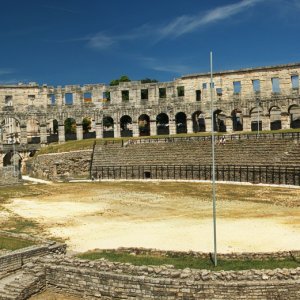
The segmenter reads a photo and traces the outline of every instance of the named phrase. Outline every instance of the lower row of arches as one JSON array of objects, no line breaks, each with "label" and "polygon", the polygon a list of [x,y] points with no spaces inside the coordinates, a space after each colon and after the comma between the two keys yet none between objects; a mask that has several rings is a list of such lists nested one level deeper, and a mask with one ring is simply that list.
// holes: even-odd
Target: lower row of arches
[{"label": "lower row of arches", "polygon": [[[178,112],[172,120],[166,113],[160,113],[152,120],[148,114],[141,114],[135,121],[130,115],[123,115],[119,120],[115,120],[111,115],[104,116],[100,128],[103,137],[116,137],[116,135],[122,137],[160,135],[164,135],[197,132],[203,132],[211,130],[211,125],[217,132],[225,132],[229,129],[235,131],[252,130],[252,131],[265,129],[262,121],[266,119],[266,114],[264,114],[262,108],[256,107],[251,110],[249,118],[250,122],[245,129],[244,122],[244,118],[240,109],[234,109],[229,117],[221,109],[216,109],[213,114],[213,124],[211,124],[211,118],[201,111],[196,111],[190,116],[183,112]],[[74,118],[67,118],[64,122],[63,127],[64,140],[78,139],[78,127],[80,127],[82,132],[82,138],[95,138],[97,129],[95,120],[91,117],[86,117],[82,119],[81,124],[77,124]],[[1,139],[3,143],[20,143],[21,131],[19,122],[13,118],[6,118],[1,124]],[[27,142],[32,143],[39,143],[41,135],[41,127],[38,121],[34,119],[28,119],[26,128]],[[272,107],[267,115],[269,124],[268,129],[273,130],[282,129],[282,111],[277,107]],[[53,142],[58,141],[59,129],[59,122],[55,119],[48,120],[45,133],[47,136],[47,142]],[[290,128],[300,128],[300,107],[295,105],[289,109],[288,118]]]}]

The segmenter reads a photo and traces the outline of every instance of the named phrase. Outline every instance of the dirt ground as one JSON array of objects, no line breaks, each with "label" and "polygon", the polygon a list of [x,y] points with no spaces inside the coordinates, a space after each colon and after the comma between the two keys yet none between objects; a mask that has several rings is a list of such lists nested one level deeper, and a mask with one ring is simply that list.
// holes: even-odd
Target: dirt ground
[{"label": "dirt ground", "polygon": [[[97,248],[136,247],[143,247],[170,250],[190,250],[210,252],[213,248],[211,185],[206,183],[156,182],[115,182],[73,183],[46,185],[38,185],[30,187],[35,190],[35,194],[31,196],[16,197],[6,203],[1,213],[0,224],[2,229],[6,229],[10,215],[18,216],[38,223],[38,228],[31,229],[38,233],[66,240],[70,252],[81,252]],[[300,249],[300,189],[282,188],[258,186],[249,186],[218,184],[217,189],[217,233],[218,251],[223,253],[247,251],[271,251]]]},{"label": "dirt ground", "polygon": [[62,294],[51,291],[47,290],[49,291],[46,291],[31,297],[30,300],[79,300],[81,299],[70,295],[68,295]]}]

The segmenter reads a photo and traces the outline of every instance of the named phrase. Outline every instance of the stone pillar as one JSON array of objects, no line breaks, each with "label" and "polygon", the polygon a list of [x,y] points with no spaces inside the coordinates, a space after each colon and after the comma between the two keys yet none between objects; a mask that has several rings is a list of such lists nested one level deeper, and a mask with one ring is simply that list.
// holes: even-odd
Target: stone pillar
[{"label": "stone pillar", "polygon": [[246,115],[244,115],[243,118],[243,131],[251,131],[251,117]]},{"label": "stone pillar", "polygon": [[43,144],[47,144],[47,128],[46,124],[42,124],[41,126],[40,124],[40,143]]},{"label": "stone pillar", "polygon": [[193,120],[191,119],[187,119],[187,133],[193,133]]},{"label": "stone pillar", "polygon": [[79,140],[83,140],[83,129],[82,124],[78,123],[80,124],[76,124],[76,139]]},{"label": "stone pillar", "polygon": [[287,113],[281,113],[281,125],[282,129],[290,129],[290,115]]},{"label": "stone pillar", "polygon": [[175,120],[170,120],[169,123],[169,134],[171,135],[175,135],[176,133],[176,125]]},{"label": "stone pillar", "polygon": [[103,127],[102,123],[96,123],[96,136],[97,140],[99,138],[103,138]]},{"label": "stone pillar", "polygon": [[226,127],[226,131],[229,132],[233,132],[233,127],[232,118],[230,117],[226,117],[225,123]]},{"label": "stone pillar", "polygon": [[23,144],[27,144],[27,126],[25,125],[21,125],[20,128],[20,143]]},{"label": "stone pillar", "polygon": [[133,137],[139,137],[139,132],[138,123],[134,122],[132,124],[132,133]]},{"label": "stone pillar", "polygon": [[60,125],[59,123],[58,128],[58,139],[59,143],[64,143],[65,141],[65,129],[64,124]]},{"label": "stone pillar", "polygon": [[151,120],[150,123],[150,136],[158,135],[157,134],[157,130],[156,121]]},{"label": "stone pillar", "polygon": [[262,130],[270,130],[270,117],[268,116],[261,116],[262,126]]},{"label": "stone pillar", "polygon": [[120,136],[120,127],[118,123],[115,123],[114,126],[114,136],[115,138],[119,138]]},{"label": "stone pillar", "polygon": [[211,132],[212,128],[212,126],[211,117],[206,117],[205,120],[205,126],[206,132]]}]

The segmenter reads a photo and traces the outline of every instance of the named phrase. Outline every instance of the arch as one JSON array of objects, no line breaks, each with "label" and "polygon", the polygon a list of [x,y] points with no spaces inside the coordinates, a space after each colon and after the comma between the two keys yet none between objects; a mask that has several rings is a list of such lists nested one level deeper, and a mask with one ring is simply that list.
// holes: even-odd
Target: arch
[{"label": "arch", "polygon": [[36,144],[40,143],[40,124],[38,120],[34,118],[30,118],[28,119],[27,120],[27,142],[30,144]]},{"label": "arch", "polygon": [[261,131],[262,129],[262,121],[263,113],[262,115],[263,110],[260,106],[259,107],[255,107],[250,110],[251,127],[251,131]]},{"label": "arch", "polygon": [[84,117],[82,120],[83,140],[84,139],[96,138],[95,121],[90,117]]},{"label": "arch", "polygon": [[131,137],[133,136],[132,127],[132,119],[131,117],[127,115],[123,115],[120,119],[120,133],[121,137]]},{"label": "arch", "polygon": [[270,117],[270,129],[273,130],[278,130],[282,129],[281,120],[281,109],[277,106],[272,106],[269,111]]},{"label": "arch", "polygon": [[187,118],[186,114],[182,112],[178,112],[175,116],[176,132],[176,134],[183,133],[187,133]]},{"label": "arch", "polygon": [[13,117],[7,117],[1,122],[0,131],[1,129],[0,135],[1,141],[5,144],[20,143],[20,124],[19,120]]},{"label": "arch", "polygon": [[147,114],[143,114],[139,116],[138,121],[139,132],[139,136],[150,136],[150,118]]},{"label": "arch", "polygon": [[114,121],[112,117],[110,116],[104,116],[103,119],[103,137],[106,138],[113,138],[114,136]]},{"label": "arch", "polygon": [[231,112],[232,120],[232,125],[233,131],[243,131],[243,124],[242,111],[239,109],[235,109]]},{"label": "arch", "polygon": [[18,171],[18,173],[21,169],[22,158],[20,154],[18,152],[12,151],[10,151],[6,153],[3,158],[3,167],[12,166],[14,166],[14,171]]},{"label": "arch", "polygon": [[58,142],[58,120],[56,119],[51,119],[47,121],[47,142],[49,143]]},{"label": "arch", "polygon": [[289,110],[290,118],[290,128],[300,128],[300,106],[296,105],[292,105],[291,107],[290,105],[288,112]]},{"label": "arch", "polygon": [[76,140],[76,122],[74,118],[68,117],[70,118],[65,119],[64,123],[65,135],[65,140]]},{"label": "arch", "polygon": [[164,113],[161,113],[157,115],[156,119],[157,135],[169,135],[169,119],[168,115]]},{"label": "arch", "polygon": [[205,122],[205,117],[203,112],[201,111],[195,111],[192,115],[193,128],[193,132],[204,132],[206,131]]},{"label": "arch", "polygon": [[213,127],[214,131],[221,132],[226,132],[226,115],[221,111],[223,110],[218,109],[214,111],[213,116]]}]

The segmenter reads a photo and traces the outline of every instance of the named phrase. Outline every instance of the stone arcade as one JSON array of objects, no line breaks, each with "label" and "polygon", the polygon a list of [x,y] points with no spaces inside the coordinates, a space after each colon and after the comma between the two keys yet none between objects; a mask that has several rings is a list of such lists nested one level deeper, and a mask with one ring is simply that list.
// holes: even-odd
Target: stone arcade
[{"label": "stone arcade", "polygon": [[[210,95],[210,75],[206,73],[183,76],[171,82],[143,83],[136,81],[121,83],[117,86],[109,86],[102,84],[95,84],[80,86],[75,85],[51,87],[45,84],[41,86],[35,83],[0,86],[1,140],[3,144],[16,143],[39,143],[44,144],[53,141],[63,142],[68,139],[75,139],[79,140],[90,137],[116,137],[187,133],[211,130]],[[220,72],[215,72],[213,90],[214,100],[214,126],[217,131],[242,131],[296,128],[300,128],[300,107],[299,84],[300,63]],[[91,125],[88,131],[84,132],[82,124],[85,118],[90,119]],[[65,131],[65,123],[68,119],[74,130],[73,135]]]}]

